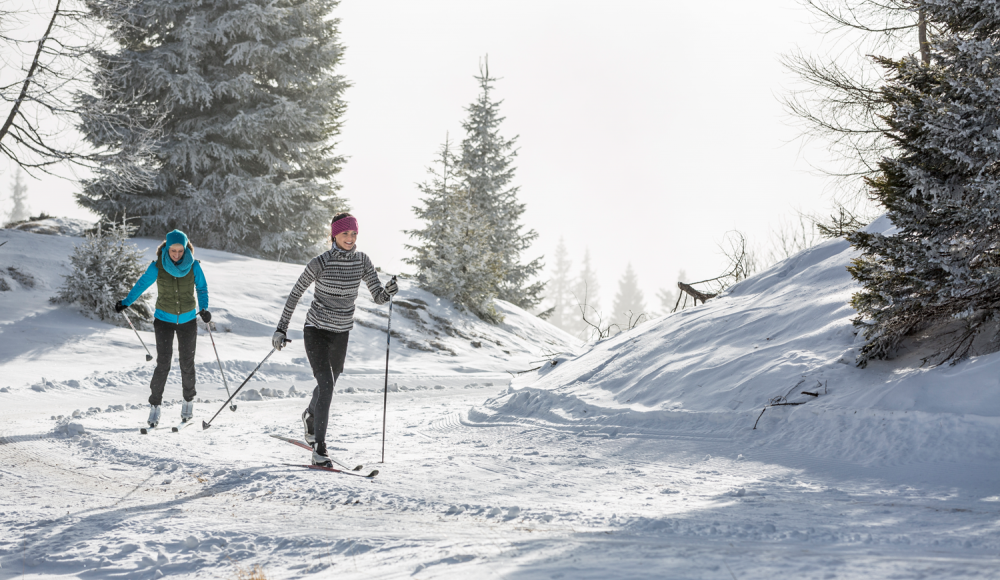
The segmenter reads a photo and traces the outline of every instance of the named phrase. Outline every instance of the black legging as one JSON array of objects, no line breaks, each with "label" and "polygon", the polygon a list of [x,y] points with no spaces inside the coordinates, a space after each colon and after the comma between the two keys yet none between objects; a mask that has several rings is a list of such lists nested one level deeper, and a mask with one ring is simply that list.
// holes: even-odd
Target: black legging
[{"label": "black legging", "polygon": [[158,406],[161,404],[166,381],[170,370],[173,352],[173,340],[176,333],[184,401],[192,401],[196,395],[195,383],[196,375],[194,362],[196,347],[197,328],[195,320],[180,324],[169,323],[155,318],[153,326],[156,340],[157,362],[150,384],[151,394],[148,400],[150,404]]},{"label": "black legging", "polygon": [[336,332],[324,330],[307,325],[304,329],[304,340],[305,350],[317,382],[308,409],[313,418],[313,427],[317,449],[325,449],[325,439],[329,418],[329,412],[336,380],[343,371],[349,336],[349,332]]}]

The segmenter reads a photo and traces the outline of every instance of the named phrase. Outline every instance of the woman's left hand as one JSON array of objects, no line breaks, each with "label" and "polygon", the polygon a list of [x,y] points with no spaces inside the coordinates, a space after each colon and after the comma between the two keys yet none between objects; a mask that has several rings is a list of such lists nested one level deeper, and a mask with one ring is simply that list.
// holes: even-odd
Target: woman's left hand
[{"label": "woman's left hand", "polygon": [[393,278],[386,284],[385,289],[387,293],[391,296],[395,295],[399,289],[396,281],[396,277],[394,275]]}]

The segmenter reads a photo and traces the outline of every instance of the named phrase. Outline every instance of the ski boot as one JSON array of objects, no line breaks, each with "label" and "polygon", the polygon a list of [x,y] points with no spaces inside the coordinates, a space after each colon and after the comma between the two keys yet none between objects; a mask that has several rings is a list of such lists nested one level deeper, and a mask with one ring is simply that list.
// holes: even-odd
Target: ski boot
[{"label": "ski boot", "polygon": [[150,412],[147,421],[149,428],[156,428],[159,422],[161,410],[159,405],[150,405]]},{"label": "ski boot", "polygon": [[194,402],[192,401],[186,401],[182,403],[181,414],[181,419],[182,423],[186,423],[193,418]]},{"label": "ski boot", "polygon": [[329,457],[328,457],[325,443],[318,443],[313,446],[312,461],[312,465],[321,467],[332,468],[333,464]]},{"label": "ski boot", "polygon": [[302,419],[305,435],[305,441],[310,445],[315,447],[316,440],[313,425],[313,417],[308,408],[302,413]]}]

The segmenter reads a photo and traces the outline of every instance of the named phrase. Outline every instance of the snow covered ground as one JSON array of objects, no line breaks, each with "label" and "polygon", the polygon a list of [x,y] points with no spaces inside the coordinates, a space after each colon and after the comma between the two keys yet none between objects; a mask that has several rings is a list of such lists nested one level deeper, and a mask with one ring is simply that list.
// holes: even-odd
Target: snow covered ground
[{"label": "snow covered ground", "polygon": [[[331,450],[339,459],[381,470],[373,480],[284,466],[305,461],[306,454],[268,434],[300,435],[298,417],[312,383],[299,341],[274,356],[249,385],[255,394],[220,413],[210,429],[159,430],[140,437],[150,370],[132,331],[85,318],[69,307],[48,304],[76,239],[0,230],[0,268],[12,289],[0,294],[0,578],[78,577],[82,578],[235,577],[259,564],[268,578],[326,577],[359,578],[1000,578],[1000,354],[984,355],[951,367],[921,368],[919,347],[861,370],[851,364],[856,347],[847,300],[854,288],[844,268],[853,254],[844,242],[827,242],[768,270],[703,306],[663,318],[585,350],[560,331],[509,306],[504,327],[484,326],[405,281],[394,309],[386,462],[380,463],[386,307],[375,307],[363,288],[348,366],[333,403]],[[230,383],[238,383],[269,351],[268,341],[282,303],[301,268],[199,249],[219,330],[214,334]],[[209,419],[226,396],[207,335],[199,337],[199,400],[195,420]],[[172,374],[165,416],[170,422],[179,415],[179,384]],[[763,408],[774,396],[800,405]],[[306,304],[301,304],[291,328],[301,328]]]}]

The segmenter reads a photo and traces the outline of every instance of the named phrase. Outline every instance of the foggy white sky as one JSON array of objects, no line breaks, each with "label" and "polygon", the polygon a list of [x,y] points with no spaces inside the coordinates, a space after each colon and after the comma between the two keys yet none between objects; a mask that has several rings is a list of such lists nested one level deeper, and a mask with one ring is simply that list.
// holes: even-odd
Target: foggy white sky
[{"label": "foggy white sky", "polygon": [[[464,109],[475,97],[478,62],[487,53],[506,120],[501,131],[507,138],[519,134],[516,183],[521,186],[520,200],[528,205],[523,222],[541,234],[527,258],[552,255],[561,235],[565,238],[576,270],[587,246],[602,279],[601,302],[607,311],[628,261],[636,270],[650,309],[658,309],[656,289],[674,286],[678,269],[687,270],[689,281],[717,276],[725,265],[717,246],[727,230],[738,229],[760,242],[780,220],[795,217],[795,210],[818,211],[829,205],[828,181],[812,173],[808,161],[819,162],[819,153],[803,153],[778,99],[793,81],[779,65],[779,55],[800,45],[807,50],[821,42],[810,17],[795,0],[686,2],[668,0],[603,2],[539,0],[344,0],[336,11],[347,56],[340,71],[353,85],[346,94],[348,109],[338,151],[349,158],[339,180],[361,227],[359,247],[388,272],[407,271],[404,229],[418,227],[411,210],[419,198],[417,187],[447,133],[460,140]],[[71,202],[75,184],[49,180],[29,183],[30,210],[85,218],[87,214]],[[0,209],[8,210],[9,170],[0,182]]]}]

